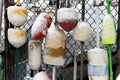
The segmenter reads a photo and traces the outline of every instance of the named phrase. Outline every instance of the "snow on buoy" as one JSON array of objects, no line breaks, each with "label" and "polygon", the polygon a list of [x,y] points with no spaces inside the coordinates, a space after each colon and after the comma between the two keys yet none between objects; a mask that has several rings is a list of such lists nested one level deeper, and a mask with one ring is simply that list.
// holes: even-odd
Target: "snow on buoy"
[{"label": "snow on buoy", "polygon": [[24,42],[25,43],[27,38],[26,37],[27,34],[25,30],[21,30],[17,28],[18,29],[9,28],[8,31],[8,40],[11,44],[13,46],[16,48],[18,48],[22,46],[23,44],[24,46]]},{"label": "snow on buoy", "polygon": [[59,9],[58,10],[57,14],[57,18],[58,24],[61,26],[59,27],[63,27],[61,28],[68,32],[75,28],[77,24],[78,20],[78,14],[75,9],[69,8],[61,8]]},{"label": "snow on buoy", "polygon": [[45,13],[40,13],[36,19],[31,29],[31,33],[32,39],[36,40],[40,40],[41,39],[46,35],[47,31],[47,30],[50,26],[52,22],[52,19],[47,13],[43,12]]},{"label": "snow on buoy", "polygon": [[77,26],[73,29],[73,37],[75,40],[82,41],[86,41],[90,39],[91,37],[92,39],[92,31],[90,25],[86,22],[78,22]]},{"label": "snow on buoy", "polygon": [[24,24],[26,22],[28,13],[27,11],[28,10],[23,7],[17,6],[10,6],[7,8],[7,12],[8,20],[15,26],[20,26]]},{"label": "snow on buoy", "polygon": [[41,62],[41,47],[40,40],[30,40],[28,44],[28,62],[30,66],[31,69],[34,70],[38,70],[40,66]]}]

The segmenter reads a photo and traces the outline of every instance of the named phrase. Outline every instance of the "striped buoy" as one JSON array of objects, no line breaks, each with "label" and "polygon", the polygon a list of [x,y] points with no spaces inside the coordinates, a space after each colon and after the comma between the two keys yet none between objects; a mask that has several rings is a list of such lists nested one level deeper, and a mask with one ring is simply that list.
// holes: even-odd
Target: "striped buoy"
[{"label": "striped buoy", "polygon": [[108,54],[107,56],[107,51],[103,49],[97,48],[93,48],[95,49],[91,49],[89,50],[87,56],[88,54],[88,62],[89,60],[88,65],[88,74],[89,80],[108,80],[108,75],[109,77],[108,72],[108,56],[107,58]]}]

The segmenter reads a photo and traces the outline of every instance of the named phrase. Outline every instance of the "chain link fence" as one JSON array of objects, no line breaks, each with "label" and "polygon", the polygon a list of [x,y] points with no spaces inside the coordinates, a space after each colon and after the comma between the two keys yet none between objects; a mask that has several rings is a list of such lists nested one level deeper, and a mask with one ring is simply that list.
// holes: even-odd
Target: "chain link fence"
[{"label": "chain link fence", "polygon": [[[23,46],[18,49],[14,48],[11,44],[10,45],[7,39],[7,29],[12,27],[14,26],[10,24],[7,19],[6,12],[6,8],[10,5],[12,5],[16,3],[16,1],[12,0],[11,1],[10,3],[10,0],[7,1],[7,0],[3,2],[5,4],[3,10],[3,15],[4,15],[2,19],[2,25],[0,28],[0,41],[2,44],[2,48],[0,43],[0,52],[3,47],[5,50],[3,48],[3,52],[0,53],[4,53],[3,55],[4,59],[5,75],[5,80],[15,80],[15,75],[16,77],[15,70],[16,72],[15,65],[15,51],[18,50],[19,52],[19,59],[18,76],[17,74],[18,80],[32,80],[29,78],[33,77],[34,73],[34,71],[30,70],[29,66],[28,65],[28,42],[31,38],[31,34],[30,31],[33,24],[35,20],[36,15],[42,12],[46,12],[50,14],[54,17],[55,15],[55,0],[21,0],[21,6],[25,7],[28,11],[28,15],[27,22],[19,28],[26,30],[27,32],[27,41]],[[66,34],[67,39],[66,44],[66,49],[67,53],[66,56],[66,60],[65,65],[58,67],[57,66],[56,75],[56,80],[73,80],[73,64],[74,54],[77,54],[77,59],[78,67],[77,74],[77,79],[79,79],[80,65],[80,57],[79,57],[81,50],[80,51],[81,46],[80,42],[74,40],[72,35],[72,31],[70,32],[65,32]],[[92,39],[88,41],[85,42],[84,47],[84,61],[85,65],[84,72],[84,80],[88,80],[87,75],[87,59],[86,54],[88,50],[96,47],[96,16],[96,9],[94,6],[94,0],[86,0],[85,5],[85,21],[89,23],[91,27],[93,32],[92,35]],[[78,21],[81,21],[82,13],[82,0],[59,0],[59,8],[64,7],[70,7],[76,9],[76,10],[78,13]],[[100,33],[100,40],[101,42],[101,35],[102,29],[101,31],[102,22],[106,12],[106,2],[103,0],[104,5],[99,6],[99,22],[100,28],[99,27]],[[116,25],[117,27],[118,13],[118,6],[111,6],[111,13],[113,16],[115,20]],[[45,64],[42,62],[40,69],[46,69],[48,73],[52,75],[52,68],[53,66]],[[117,48],[117,46],[115,45],[113,45],[113,52],[115,52]],[[103,47],[101,43],[100,43],[100,47],[102,48],[106,48],[104,45]],[[42,45],[43,46],[44,46],[44,40],[43,38]],[[41,52],[42,54],[44,49],[44,48],[43,47]],[[101,1],[102,3],[102,0]]]}]

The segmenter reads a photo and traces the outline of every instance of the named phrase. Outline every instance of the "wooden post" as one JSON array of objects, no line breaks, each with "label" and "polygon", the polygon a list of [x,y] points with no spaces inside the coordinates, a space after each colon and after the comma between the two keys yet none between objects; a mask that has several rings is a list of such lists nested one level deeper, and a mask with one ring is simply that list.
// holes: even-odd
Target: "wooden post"
[{"label": "wooden post", "polygon": [[3,10],[2,12],[3,6],[3,0],[0,0],[0,35],[1,37],[1,32],[2,28],[1,30],[2,18],[2,14]]},{"label": "wooden post", "polygon": [[118,20],[117,24],[118,22],[117,35],[117,53],[118,61],[117,68],[115,73],[115,77],[117,77],[120,72],[120,0],[119,0],[118,5],[119,6],[118,9]]},{"label": "wooden post", "polygon": [[5,23],[4,26],[5,24],[5,58],[4,56],[5,60],[4,58],[5,62],[4,60],[5,64],[5,80],[14,80],[14,61],[13,63],[14,59],[14,51],[13,47],[11,51],[10,46],[10,44],[9,44],[7,36],[8,36],[7,33],[7,31],[11,24],[9,22],[7,18],[7,10],[8,6],[12,3],[13,5],[14,1],[15,0],[4,0],[4,3],[3,1],[5,8],[4,6],[5,14],[3,15],[4,17],[5,22],[4,20]]},{"label": "wooden post", "polygon": [[[117,36],[117,46],[118,58],[119,62],[120,60],[120,6],[119,4],[118,13],[118,22],[116,23],[118,23]],[[118,5],[119,3],[120,5],[120,0],[119,1]]]}]

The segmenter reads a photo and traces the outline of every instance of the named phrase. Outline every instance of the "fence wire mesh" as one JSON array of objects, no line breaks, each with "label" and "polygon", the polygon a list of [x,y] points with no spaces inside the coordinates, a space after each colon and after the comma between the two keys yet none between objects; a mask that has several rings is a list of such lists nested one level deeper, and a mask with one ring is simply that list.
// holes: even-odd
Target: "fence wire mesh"
[{"label": "fence wire mesh", "polygon": [[[7,36],[7,33],[6,33],[8,28],[12,27],[14,26],[9,23],[6,23],[5,21],[7,17],[5,17],[3,16],[2,21],[2,25],[0,28],[0,43],[1,41],[0,48],[0,52],[3,47],[6,50],[3,49],[5,55],[2,56],[4,56],[5,64],[5,80],[31,80],[31,76],[32,78],[34,74],[34,71],[31,71],[28,64],[28,42],[31,38],[31,34],[30,31],[33,24],[35,20],[36,15],[42,12],[46,12],[53,16],[54,19],[55,13],[55,4],[56,0],[21,0],[21,6],[25,7],[28,11],[28,15],[27,22],[23,25],[19,27],[27,31],[27,41],[23,46],[18,49],[15,48],[7,42],[7,37],[5,39],[5,33]],[[66,56],[66,60],[65,65],[58,67],[57,66],[56,75],[56,80],[73,80],[73,64],[74,54],[77,54],[78,69],[77,72],[77,79],[79,79],[79,75],[80,69],[79,71],[80,61],[80,57],[79,57],[81,50],[80,51],[81,46],[80,42],[74,40],[72,35],[72,31],[68,32],[65,32],[66,34],[67,39],[66,44],[66,49],[67,53]],[[85,5],[85,21],[89,23],[92,29],[92,39],[88,41],[85,42],[84,49],[84,53],[86,54],[88,50],[96,47],[96,16],[96,9],[94,6],[94,0],[86,0]],[[80,0],[59,0],[59,8],[64,7],[70,7],[75,9],[78,13],[78,21],[81,21],[82,13],[81,14],[82,10],[81,4],[82,6],[82,1]],[[102,29],[101,31],[102,22],[106,12],[106,4],[105,0],[103,0],[104,4],[100,6],[99,5],[99,23],[100,29],[99,27],[100,33],[100,40],[101,42],[101,35]],[[17,74],[18,79],[15,79],[16,74],[15,73],[16,71],[15,66],[15,51],[18,50],[19,52],[19,66],[17,70],[18,70],[18,76]],[[111,6],[111,13],[113,16],[115,20],[116,25],[117,27],[118,13],[118,6]],[[48,73],[52,75],[52,68],[53,66],[45,64],[42,62],[40,69],[40,70],[44,68],[46,69]],[[84,75],[84,80],[87,80],[87,58],[85,54],[84,58],[85,58],[84,64],[85,62]],[[7,16],[5,14],[6,8],[4,5],[5,10],[3,10],[3,15]],[[102,48],[106,48],[107,47],[103,46],[100,42],[100,47]],[[113,46],[113,51],[116,51],[116,45]],[[16,2],[16,0],[15,1],[13,0],[11,4],[15,4]],[[43,46],[44,46],[44,40],[43,38],[42,45]],[[43,47],[41,52],[42,54],[43,52],[44,48]],[[8,0],[7,2],[4,2],[4,4],[7,4]],[[4,25],[5,24],[9,25],[8,26]],[[6,46],[4,45],[7,44]],[[6,28],[7,27],[7,30]]]}]

